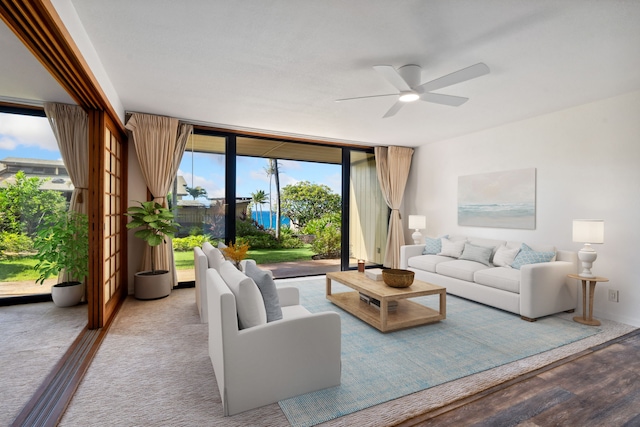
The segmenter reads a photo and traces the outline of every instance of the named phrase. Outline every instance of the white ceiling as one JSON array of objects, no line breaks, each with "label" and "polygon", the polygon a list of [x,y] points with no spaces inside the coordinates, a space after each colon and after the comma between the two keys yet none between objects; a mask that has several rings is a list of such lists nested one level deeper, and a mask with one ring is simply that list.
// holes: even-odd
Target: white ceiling
[{"label": "white ceiling", "polygon": [[[170,0],[70,0],[125,110],[162,114],[224,127],[266,131],[369,144],[417,146],[640,89],[640,0],[424,0],[408,1],[366,0],[178,1]],[[479,62],[488,64],[491,74],[437,91],[471,98],[459,108],[423,102],[406,105],[394,118],[381,118],[395,100],[384,98],[335,103],[334,99],[390,93],[396,91],[371,66],[417,64],[422,67],[424,82]],[[0,96],[70,102],[31,61],[5,38],[14,36],[2,27],[1,34]],[[3,58],[8,52],[20,69],[13,69]]]}]

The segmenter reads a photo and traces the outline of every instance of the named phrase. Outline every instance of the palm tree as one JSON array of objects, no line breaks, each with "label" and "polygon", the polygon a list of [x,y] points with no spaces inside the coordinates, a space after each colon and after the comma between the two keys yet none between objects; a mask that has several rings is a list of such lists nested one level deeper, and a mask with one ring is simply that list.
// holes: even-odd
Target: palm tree
[{"label": "palm tree", "polygon": [[[252,198],[252,202],[253,202],[257,209],[255,210],[260,212],[260,216],[258,217],[262,217],[262,204],[266,203],[266,194],[264,190],[257,190],[257,191],[251,194]],[[260,224],[259,220],[258,219],[258,224]]]},{"label": "palm tree", "polygon": [[275,172],[274,168],[272,164],[273,159],[269,159],[269,166],[264,168],[266,174],[269,178],[269,201],[268,199],[269,205],[269,228],[273,230],[273,220],[272,197],[272,182],[273,176]]},{"label": "palm tree", "polygon": [[276,239],[280,239],[281,219],[281,205],[279,171],[279,167],[277,159],[270,159],[270,162],[273,169],[273,174],[275,178],[276,192],[276,230],[275,235]]},{"label": "palm tree", "polygon": [[194,200],[198,199],[200,197],[206,197],[207,195],[207,190],[199,186],[195,187],[185,187],[185,191],[186,190],[188,194],[192,196]]}]

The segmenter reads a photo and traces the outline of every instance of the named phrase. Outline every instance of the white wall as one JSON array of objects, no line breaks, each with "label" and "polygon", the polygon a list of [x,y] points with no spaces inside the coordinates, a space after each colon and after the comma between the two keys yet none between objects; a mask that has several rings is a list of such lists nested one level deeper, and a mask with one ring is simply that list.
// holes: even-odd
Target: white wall
[{"label": "white wall", "polygon": [[[553,244],[558,248],[578,251],[582,245],[572,242],[572,220],[580,218],[600,218],[605,220],[605,244],[594,246],[599,255],[592,269],[595,275],[607,277],[610,281],[596,285],[594,316],[640,326],[640,274],[638,254],[635,249],[640,243],[640,91],[592,103],[416,148],[404,199],[405,238],[411,243],[411,230],[406,229],[408,214],[423,214],[427,216],[427,230],[422,233],[435,237],[449,232],[473,236]],[[457,186],[458,176],[522,168],[537,168],[537,210],[535,231],[457,226]],[[607,289],[619,290],[619,303],[608,302]],[[581,292],[577,312],[581,314]]]}]

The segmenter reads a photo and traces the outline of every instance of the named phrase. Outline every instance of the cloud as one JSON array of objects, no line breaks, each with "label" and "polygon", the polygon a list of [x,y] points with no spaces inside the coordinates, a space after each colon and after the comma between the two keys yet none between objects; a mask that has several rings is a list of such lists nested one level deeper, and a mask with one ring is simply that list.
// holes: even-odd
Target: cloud
[{"label": "cloud", "polygon": [[326,176],[324,184],[328,186],[333,192],[337,194],[341,194],[342,188],[342,177],[341,173],[337,173],[330,175]]},{"label": "cloud", "polygon": [[261,181],[267,183],[269,183],[269,178],[264,171],[265,170],[251,170],[249,174],[249,176],[252,180],[256,180]]},{"label": "cloud", "polygon": [[191,173],[178,170],[178,175],[182,175],[187,183],[187,186],[192,187],[190,186],[196,187],[200,186],[206,190],[208,198],[221,198],[225,197],[225,190],[224,186],[220,186],[220,182],[224,183],[224,179],[218,180],[210,179],[200,176],[196,175],[192,175]]},{"label": "cloud", "polygon": [[18,148],[32,147],[49,151],[59,151],[58,145],[47,118],[5,113],[0,113],[0,149],[7,150],[14,150]]},{"label": "cloud", "polygon": [[288,185],[294,185],[301,181],[300,180],[286,174],[280,174],[280,187],[281,189]]},{"label": "cloud", "polygon": [[279,171],[281,172],[287,170],[301,170],[303,169],[303,165],[304,163],[300,161],[288,160],[278,160],[279,167]]}]

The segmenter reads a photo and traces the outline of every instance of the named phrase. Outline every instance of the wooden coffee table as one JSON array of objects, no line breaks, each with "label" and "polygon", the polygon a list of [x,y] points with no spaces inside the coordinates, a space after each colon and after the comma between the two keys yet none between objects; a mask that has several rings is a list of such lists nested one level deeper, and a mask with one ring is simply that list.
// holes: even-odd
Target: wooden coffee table
[{"label": "wooden coffee table", "polygon": [[[383,281],[377,281],[367,278],[364,273],[353,271],[326,273],[326,297],[334,304],[374,327],[382,332],[387,332],[436,322],[446,318],[446,288],[415,280],[409,288],[395,288],[387,286]],[[407,299],[429,295],[439,295],[439,309],[438,311]],[[340,292],[333,295],[331,285],[333,280],[355,290],[355,292]],[[375,308],[360,300],[359,292],[380,301],[380,309]],[[390,301],[397,301],[397,309],[391,313],[387,310]]]}]

